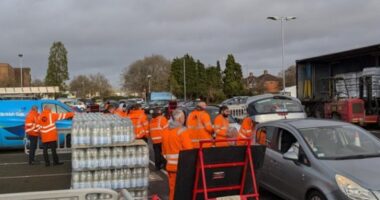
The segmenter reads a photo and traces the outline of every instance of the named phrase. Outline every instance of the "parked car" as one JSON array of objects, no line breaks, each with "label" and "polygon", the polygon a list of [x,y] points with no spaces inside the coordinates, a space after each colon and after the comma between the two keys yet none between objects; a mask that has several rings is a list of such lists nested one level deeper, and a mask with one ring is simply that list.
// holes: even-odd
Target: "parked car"
[{"label": "parked car", "polygon": [[246,103],[247,113],[256,123],[260,123],[282,119],[292,119],[307,118],[306,114],[300,101],[296,98],[283,95],[275,94],[262,94],[264,95],[259,95],[248,98]]},{"label": "parked car", "polygon": [[328,120],[308,119],[293,119],[291,120],[281,120],[258,124],[256,128],[257,133],[262,132],[266,132],[266,143],[267,147],[263,166],[258,172],[258,181],[261,186],[278,195],[286,199],[297,200],[301,199],[314,200],[320,200],[371,199],[375,200],[380,198],[380,175],[379,171],[380,161],[380,140],[365,130],[359,127],[348,123]]}]

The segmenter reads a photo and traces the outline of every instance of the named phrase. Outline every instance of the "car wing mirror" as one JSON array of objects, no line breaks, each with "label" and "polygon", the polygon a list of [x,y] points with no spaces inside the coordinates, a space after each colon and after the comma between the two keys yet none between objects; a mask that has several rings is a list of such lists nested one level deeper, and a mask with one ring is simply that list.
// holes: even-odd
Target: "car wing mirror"
[{"label": "car wing mirror", "polygon": [[287,153],[283,154],[283,158],[287,160],[296,161],[298,161],[299,160],[298,155],[295,151],[288,151],[290,152],[285,152]]}]

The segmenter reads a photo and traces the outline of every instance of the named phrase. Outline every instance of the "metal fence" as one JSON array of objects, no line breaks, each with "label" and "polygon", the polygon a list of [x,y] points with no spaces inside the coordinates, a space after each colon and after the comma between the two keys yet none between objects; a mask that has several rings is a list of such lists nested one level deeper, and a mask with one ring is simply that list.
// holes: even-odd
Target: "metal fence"
[{"label": "metal fence", "polygon": [[[58,145],[57,149],[57,153],[62,153],[60,154],[67,153],[71,153],[71,129],[58,129],[58,139],[57,143]],[[30,143],[29,138],[28,140],[26,136],[25,138],[24,141],[24,148],[25,154],[29,154],[29,149]],[[43,149],[41,141],[39,139],[36,150],[36,155],[40,155],[43,154]]]}]

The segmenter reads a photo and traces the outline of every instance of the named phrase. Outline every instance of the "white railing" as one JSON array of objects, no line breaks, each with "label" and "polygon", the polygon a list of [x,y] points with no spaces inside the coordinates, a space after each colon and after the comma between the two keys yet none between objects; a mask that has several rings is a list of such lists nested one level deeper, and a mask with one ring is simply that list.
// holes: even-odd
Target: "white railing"
[{"label": "white railing", "polygon": [[95,189],[81,189],[59,190],[48,191],[34,192],[14,193],[4,194],[0,194],[0,200],[10,200],[8,199],[17,200],[44,200],[48,199],[55,200],[65,200],[69,199],[84,200],[90,199],[109,200],[117,200],[121,199],[126,200],[133,200],[127,191],[124,193],[130,196],[125,198],[124,195],[119,196],[119,195],[116,191],[109,189],[93,188]]},{"label": "white railing", "polygon": [[[57,149],[57,153],[71,153],[71,129],[58,129],[58,134]],[[43,149],[41,146],[42,142],[41,144],[40,139],[37,144],[35,155],[39,155],[43,154]],[[29,154],[29,146],[30,142],[26,137],[24,140],[24,148],[25,154]],[[63,141],[62,142],[61,137],[63,137]]]}]

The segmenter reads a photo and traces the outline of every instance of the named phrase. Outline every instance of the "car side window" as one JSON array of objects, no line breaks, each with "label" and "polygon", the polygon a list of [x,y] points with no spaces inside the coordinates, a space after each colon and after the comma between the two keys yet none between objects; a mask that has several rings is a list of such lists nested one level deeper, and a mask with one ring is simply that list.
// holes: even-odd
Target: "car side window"
[{"label": "car side window", "polygon": [[[281,128],[279,129],[278,130],[278,145],[276,150],[280,153],[283,154],[287,152],[292,146],[294,144],[298,143],[297,139],[293,136],[293,134],[286,130]],[[297,151],[298,153],[298,148]]]},{"label": "car side window", "polygon": [[58,113],[67,113],[68,111],[62,107],[58,105],[56,105],[57,110],[56,108],[57,112]]},{"label": "car side window", "polygon": [[57,109],[55,104],[46,103],[48,104],[43,104],[43,109],[46,105],[47,106],[51,109],[52,113],[57,113]]},{"label": "car side window", "polygon": [[273,144],[272,142],[273,140],[274,133],[276,129],[275,127],[267,126],[266,127],[262,127],[257,130],[256,135],[256,143],[263,145],[265,145],[269,148],[272,148]]}]

